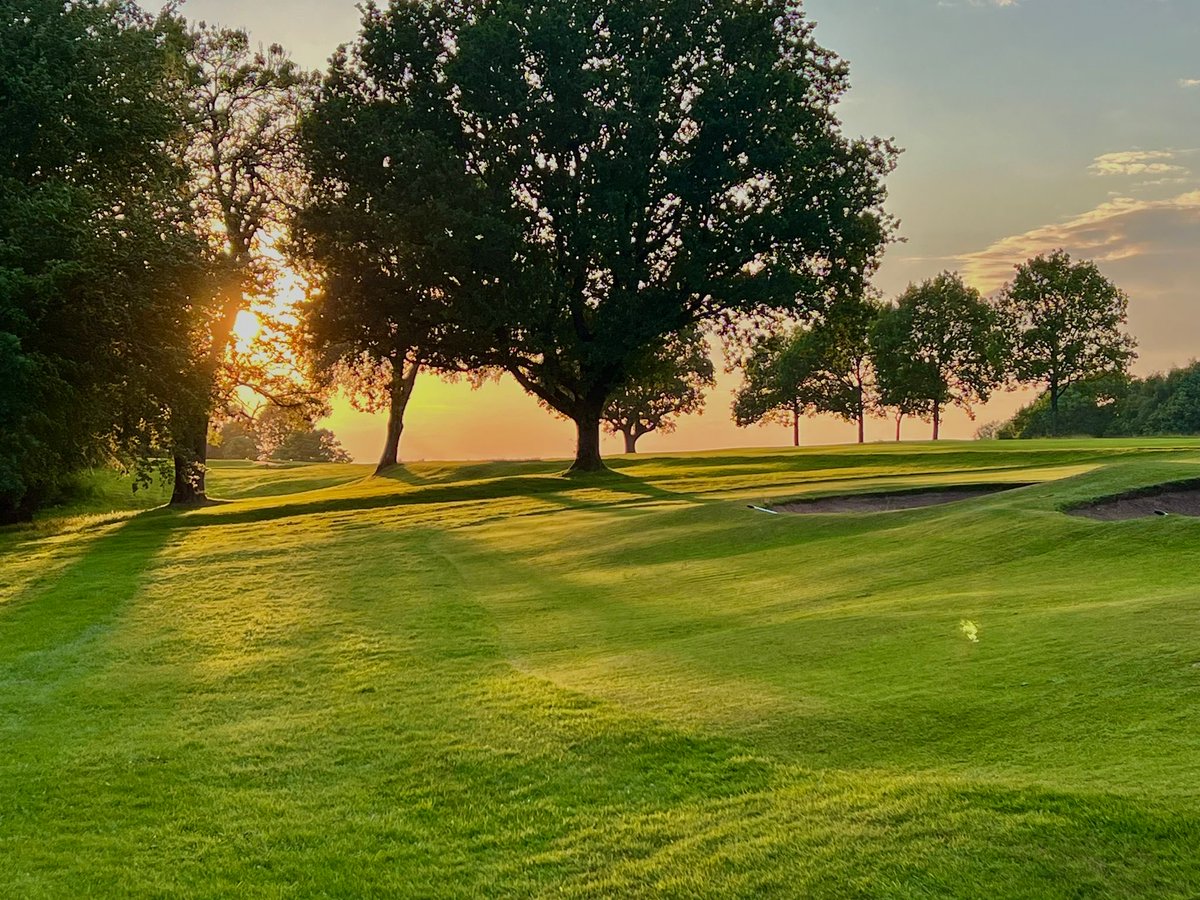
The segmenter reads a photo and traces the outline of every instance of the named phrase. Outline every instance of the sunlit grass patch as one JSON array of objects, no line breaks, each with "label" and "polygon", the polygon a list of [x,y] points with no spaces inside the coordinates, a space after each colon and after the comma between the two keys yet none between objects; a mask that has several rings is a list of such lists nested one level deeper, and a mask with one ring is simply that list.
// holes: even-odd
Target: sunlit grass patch
[{"label": "sunlit grass patch", "polygon": [[[1152,443],[994,444],[647,457],[593,479],[561,479],[559,463],[418,464],[382,480],[348,467],[215,466],[212,493],[231,502],[191,512],[86,513],[0,534],[0,791],[11,800],[0,814],[0,894],[19,896],[771,896],[1189,896],[1199,885],[1195,695],[1200,689],[1199,599],[1191,572],[1200,523],[1169,520],[1102,524],[1063,515],[1069,504],[1186,476],[1200,459],[1195,441]],[[951,506],[876,516],[767,517],[745,508],[746,490],[769,502],[881,480],[903,485],[995,481],[998,472],[1038,486]]]}]

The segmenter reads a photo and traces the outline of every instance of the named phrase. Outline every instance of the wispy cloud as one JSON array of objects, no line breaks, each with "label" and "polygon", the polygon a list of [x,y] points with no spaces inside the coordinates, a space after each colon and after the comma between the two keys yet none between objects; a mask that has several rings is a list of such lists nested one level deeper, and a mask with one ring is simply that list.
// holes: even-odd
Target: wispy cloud
[{"label": "wispy cloud", "polygon": [[1193,89],[1200,88],[1200,78],[1181,78],[1178,83],[1181,88],[1186,89]]},{"label": "wispy cloud", "polygon": [[991,293],[1011,278],[1014,266],[1032,257],[1056,248],[1064,248],[1076,255],[1102,262],[1115,262],[1150,256],[1175,256],[1194,261],[1196,247],[1200,239],[1200,191],[1191,191],[1166,200],[1142,200],[1126,197],[1114,198],[1089,211],[1062,221],[1001,239],[983,250],[960,256],[963,274],[980,290]]},{"label": "wispy cloud", "polygon": [[1179,158],[1192,151],[1156,150],[1134,150],[1104,154],[1096,158],[1089,168],[1091,174],[1099,176],[1174,176],[1187,175],[1190,169],[1178,164]]}]

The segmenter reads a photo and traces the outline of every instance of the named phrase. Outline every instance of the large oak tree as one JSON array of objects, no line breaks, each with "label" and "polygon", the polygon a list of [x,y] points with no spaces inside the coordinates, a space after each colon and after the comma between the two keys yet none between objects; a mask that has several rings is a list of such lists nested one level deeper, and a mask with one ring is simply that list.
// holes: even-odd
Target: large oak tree
[{"label": "large oak tree", "polygon": [[577,425],[576,470],[600,469],[600,421],[611,396],[627,382],[636,363],[667,337],[698,323],[720,323],[769,310],[810,311],[862,286],[890,232],[882,185],[895,153],[883,140],[850,140],[842,134],[834,109],[848,86],[847,66],[814,41],[813,26],[793,0],[665,0],[653,4],[605,0],[536,0],[529,2],[398,0],[384,10],[367,5],[362,34],[353,52],[358,105],[379,120],[392,119],[395,138],[346,149],[356,157],[346,169],[370,178],[408,152],[423,163],[412,191],[395,193],[392,210],[432,211],[428,231],[447,251],[437,273],[448,286],[456,326],[475,339],[468,365],[504,368],[530,393]]}]

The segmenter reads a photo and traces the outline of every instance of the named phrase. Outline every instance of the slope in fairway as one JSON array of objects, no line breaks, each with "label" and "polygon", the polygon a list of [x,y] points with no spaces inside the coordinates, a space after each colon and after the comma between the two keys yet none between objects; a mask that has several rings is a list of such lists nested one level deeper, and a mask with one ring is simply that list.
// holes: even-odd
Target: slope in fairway
[{"label": "slope in fairway", "polygon": [[[359,467],[218,466],[211,484],[229,503],[184,514],[162,510],[76,516],[0,533],[0,897],[568,896],[1186,897],[1200,895],[1200,595],[1195,588],[1200,522],[1179,517],[1100,523],[1062,513],[1089,500],[1198,475],[1200,441],[956,444],[620,458],[605,477],[564,479],[559,463],[417,464],[378,480]],[[999,483],[1034,485],[936,508],[862,515],[768,516],[746,508],[815,496]]]}]

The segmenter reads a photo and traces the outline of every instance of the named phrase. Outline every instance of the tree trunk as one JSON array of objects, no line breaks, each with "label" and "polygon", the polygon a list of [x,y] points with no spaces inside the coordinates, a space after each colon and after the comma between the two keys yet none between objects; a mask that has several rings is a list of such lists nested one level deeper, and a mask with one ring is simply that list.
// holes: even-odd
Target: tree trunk
[{"label": "tree trunk", "polygon": [[181,447],[177,449],[174,455],[174,482],[170,505],[175,506],[191,506],[202,505],[207,501],[206,486],[207,441],[209,422],[208,416],[197,418],[190,427]]},{"label": "tree trunk", "polygon": [[793,407],[793,446],[798,449],[801,445],[800,436],[800,411],[798,407]]},{"label": "tree trunk", "polygon": [[597,406],[583,410],[573,417],[577,428],[577,448],[575,460],[569,471],[573,473],[586,473],[604,471],[606,467],[601,459],[600,428],[601,406]]},{"label": "tree trunk", "polygon": [[1059,415],[1059,388],[1056,380],[1052,380],[1050,384],[1051,425],[1051,437],[1059,437],[1059,425],[1058,421]]},{"label": "tree trunk", "polygon": [[393,363],[393,374],[389,392],[390,396],[389,413],[385,445],[375,473],[377,475],[399,464],[399,446],[404,427],[404,416],[414,388],[416,379],[421,368],[421,361],[401,359],[399,363]]},{"label": "tree trunk", "polygon": [[941,413],[941,407],[936,405],[933,415],[933,440],[938,441],[940,437]]},{"label": "tree trunk", "polygon": [[857,418],[858,434],[858,444],[865,444],[865,412],[860,411]]},{"label": "tree trunk", "polygon": [[625,448],[625,454],[637,454],[636,445],[640,436],[634,428],[627,429],[621,429],[624,436]]},{"label": "tree trunk", "polygon": [[902,412],[896,415],[896,442],[901,442],[902,438],[902,423],[904,416]]},{"label": "tree trunk", "polygon": [[243,294],[239,287],[224,291],[221,315],[213,325],[212,340],[205,362],[204,374],[206,389],[209,393],[207,406],[185,432],[181,448],[174,455],[174,480],[171,506],[191,506],[204,504],[207,500],[206,484],[207,440],[218,372],[233,339],[233,331],[243,303]]}]

